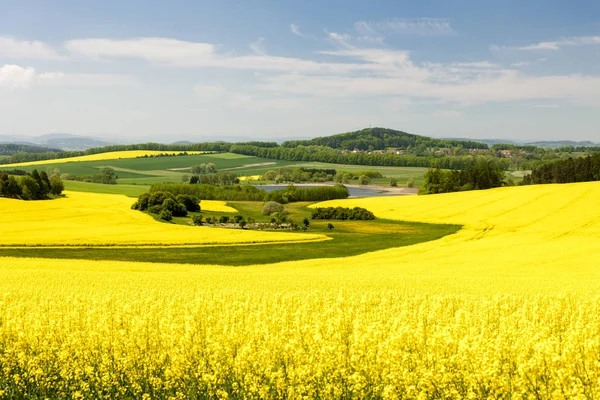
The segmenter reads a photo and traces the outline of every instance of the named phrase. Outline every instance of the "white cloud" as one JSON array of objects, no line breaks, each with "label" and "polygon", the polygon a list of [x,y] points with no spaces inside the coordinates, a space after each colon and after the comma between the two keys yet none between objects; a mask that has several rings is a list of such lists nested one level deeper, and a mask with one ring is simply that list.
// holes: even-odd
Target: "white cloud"
[{"label": "white cloud", "polygon": [[143,38],[123,40],[100,39],[87,39],[73,40],[66,42],[65,47],[71,55],[88,57],[93,58],[114,57],[139,58],[158,63],[172,64],[182,66],[196,66],[211,59],[214,52],[214,45],[206,43],[190,42],[164,38]]},{"label": "white cloud", "polygon": [[0,59],[25,60],[35,59],[46,60],[52,60],[61,58],[56,52],[56,51],[45,43],[40,41],[28,41],[18,40],[12,37],[0,36]]},{"label": "white cloud", "polygon": [[32,67],[24,67],[17,65],[8,64],[0,68],[0,88],[17,89],[27,89],[34,86],[117,86],[137,84],[137,81],[133,78],[128,76],[113,74],[74,74],[58,72],[47,72],[39,73]]},{"label": "white cloud", "polygon": [[115,86],[131,86],[139,84],[138,80],[130,76],[115,74],[74,74],[58,72],[45,72],[37,75],[36,80],[36,84],[43,86],[59,86],[63,87],[67,86],[72,87],[89,87],[96,86],[100,87]]},{"label": "white cloud", "polygon": [[558,50],[562,47],[569,46],[580,46],[585,45],[600,44],[600,36],[582,36],[580,37],[576,37],[566,38],[558,41],[554,41],[540,42],[539,43],[521,47],[517,49],[525,51],[546,50]]},{"label": "white cloud", "polygon": [[35,69],[33,68],[22,67],[17,65],[8,64],[0,67],[0,88],[17,89],[25,89],[31,86],[35,78],[36,74]]},{"label": "white cloud", "polygon": [[384,36],[399,35],[422,36],[449,36],[456,35],[456,31],[451,26],[449,19],[423,18],[412,19],[396,18],[378,21],[357,21],[354,26],[355,30],[359,35],[368,36]]}]

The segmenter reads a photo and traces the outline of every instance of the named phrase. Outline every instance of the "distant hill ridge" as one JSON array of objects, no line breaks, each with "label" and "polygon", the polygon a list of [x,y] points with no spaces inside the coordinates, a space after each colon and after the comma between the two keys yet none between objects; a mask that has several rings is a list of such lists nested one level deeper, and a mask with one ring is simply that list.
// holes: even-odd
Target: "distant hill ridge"
[{"label": "distant hill ridge", "polygon": [[0,136],[0,143],[15,144],[25,144],[33,146],[39,146],[49,148],[45,151],[83,150],[86,150],[91,148],[107,146],[115,143],[96,138],[69,134],[56,133],[37,136],[26,136],[4,135]]},{"label": "distant hill ridge", "polygon": [[488,145],[484,143],[471,140],[447,139],[438,139],[386,128],[374,127],[376,128],[368,128],[357,131],[337,134],[331,136],[319,137],[307,140],[292,140],[283,142],[282,146],[288,148],[296,147],[300,145],[307,146],[325,146],[336,149],[347,150],[383,150],[389,148],[396,148],[400,149],[424,147],[424,148],[441,147],[450,147],[463,146],[463,148],[478,149],[487,149]]},{"label": "distant hill ridge", "polygon": [[555,148],[568,146],[579,147],[592,147],[600,145],[600,143],[595,143],[591,141],[573,141],[569,140],[547,141],[518,141],[506,139],[479,139],[457,138],[443,138],[449,140],[454,140],[465,141],[476,140],[487,144],[491,146],[499,144],[511,144],[517,146],[528,145],[532,145],[538,147]]}]

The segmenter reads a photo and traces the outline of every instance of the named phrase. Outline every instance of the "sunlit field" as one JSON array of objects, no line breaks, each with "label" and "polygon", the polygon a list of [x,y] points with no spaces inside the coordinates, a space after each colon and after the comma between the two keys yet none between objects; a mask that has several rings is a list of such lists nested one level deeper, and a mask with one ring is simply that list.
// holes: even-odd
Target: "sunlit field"
[{"label": "sunlit field", "polygon": [[[65,192],[66,198],[37,202],[0,198],[0,207],[3,211],[1,246],[123,246],[194,245],[240,243],[276,242],[322,239],[323,235],[300,234],[284,232],[269,232],[186,226],[157,222],[151,216],[131,209],[134,199],[119,195],[78,192]],[[234,212],[235,210],[218,201],[200,202],[206,210],[216,209]]]},{"label": "sunlit field", "polygon": [[[146,155],[173,154],[177,154],[177,152],[146,150],[132,150],[128,151],[121,151],[101,153],[82,156],[57,159],[53,159],[30,162],[8,164],[0,165],[0,168],[9,168],[25,166],[45,165],[52,164],[61,164],[73,162],[98,161],[135,158],[142,157]],[[204,152],[197,152],[191,151],[187,154],[201,154]]]},{"label": "sunlit field", "polygon": [[7,398],[26,396],[42,398],[412,398],[485,398],[597,398],[600,394],[600,275],[597,258],[600,253],[600,183],[508,188],[428,196],[351,199],[322,204],[366,207],[382,218],[464,224],[463,230],[439,240],[343,258],[287,262],[266,266],[220,267],[217,259],[206,260],[205,266],[124,262],[0,258],[0,394]]}]

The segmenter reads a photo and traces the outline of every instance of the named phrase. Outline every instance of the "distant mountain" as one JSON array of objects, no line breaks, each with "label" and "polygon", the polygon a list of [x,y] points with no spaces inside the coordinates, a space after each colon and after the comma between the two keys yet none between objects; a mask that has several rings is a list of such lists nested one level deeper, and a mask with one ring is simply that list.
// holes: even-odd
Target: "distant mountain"
[{"label": "distant mountain", "polygon": [[53,133],[36,136],[26,136],[6,135],[0,136],[0,143],[5,143],[24,144],[35,145],[62,150],[84,150],[95,147],[101,147],[118,143],[107,141],[92,137],[75,135],[62,133]]},{"label": "distant mountain", "polygon": [[543,141],[529,142],[526,144],[533,145],[539,147],[543,147],[554,148],[567,146],[582,147],[597,146],[600,144],[589,141],[574,141],[564,140],[562,141]]}]

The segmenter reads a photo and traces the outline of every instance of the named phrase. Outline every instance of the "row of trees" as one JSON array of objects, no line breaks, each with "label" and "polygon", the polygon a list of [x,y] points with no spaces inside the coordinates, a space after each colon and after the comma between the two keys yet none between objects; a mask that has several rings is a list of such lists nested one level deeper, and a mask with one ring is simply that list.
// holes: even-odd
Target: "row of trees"
[{"label": "row of trees", "polygon": [[577,182],[596,181],[600,180],[600,153],[596,153],[585,157],[577,158],[570,158],[562,160],[558,160],[540,165],[532,170],[532,172],[524,177],[522,184],[568,183],[573,182]]},{"label": "row of trees", "polygon": [[436,156],[398,155],[391,153],[375,154],[361,153],[344,153],[328,147],[317,146],[289,148],[282,147],[270,148],[264,148],[242,144],[231,145],[230,151],[234,153],[259,157],[278,160],[323,162],[340,164],[355,165],[386,166],[415,167],[438,167],[448,169],[465,169],[475,164],[478,159],[498,160],[505,170],[511,165],[510,159],[499,159],[493,156],[473,156],[469,155],[459,156],[440,155]]},{"label": "row of trees", "polygon": [[208,173],[200,175],[193,175],[190,179],[190,184],[204,184],[220,186],[230,186],[239,184],[240,181],[237,175],[233,173],[226,173],[221,172],[217,173]]},{"label": "row of trees", "polygon": [[25,200],[41,200],[48,199],[55,196],[59,196],[64,189],[64,185],[60,177],[56,175],[50,176],[44,171],[40,172],[33,170],[30,174],[22,176],[18,178],[13,175],[9,175],[5,173],[0,173],[0,197],[15,198]]},{"label": "row of trees", "polygon": [[151,186],[149,193],[158,192],[168,192],[175,196],[182,194],[191,195],[199,199],[212,200],[241,201],[275,201],[281,203],[285,203],[299,201],[314,201],[347,198],[349,194],[347,189],[344,185],[327,186],[312,188],[299,188],[291,185],[283,189],[267,193],[266,191],[250,185],[219,186],[203,184],[189,185],[191,184],[156,184]]},{"label": "row of trees", "polygon": [[192,166],[191,169],[192,174],[196,175],[216,173],[217,172],[216,165],[213,163],[200,163],[202,164]]},{"label": "row of trees", "polygon": [[342,185],[337,184],[333,186],[322,186],[314,188],[300,188],[293,185],[290,185],[283,189],[271,191],[265,195],[264,200],[265,202],[272,201],[284,204],[291,202],[306,201],[321,201],[337,199],[343,199],[348,198],[349,194],[348,189]]},{"label": "row of trees", "polygon": [[503,186],[505,174],[503,168],[498,162],[486,160],[480,160],[474,165],[464,170],[443,170],[439,168],[429,169],[424,178],[424,186],[419,190],[419,194],[432,194],[472,190],[487,189]]},{"label": "row of trees", "polygon": [[316,208],[312,210],[311,219],[324,220],[371,220],[375,219],[374,214],[366,209],[359,207],[350,208],[338,207],[328,207],[324,208]]},{"label": "row of trees", "polygon": [[115,172],[113,168],[109,167],[105,167],[100,170],[98,174],[90,175],[77,176],[69,174],[64,174],[60,177],[65,180],[73,180],[77,181],[97,183],[104,184],[117,184],[118,177]]}]

